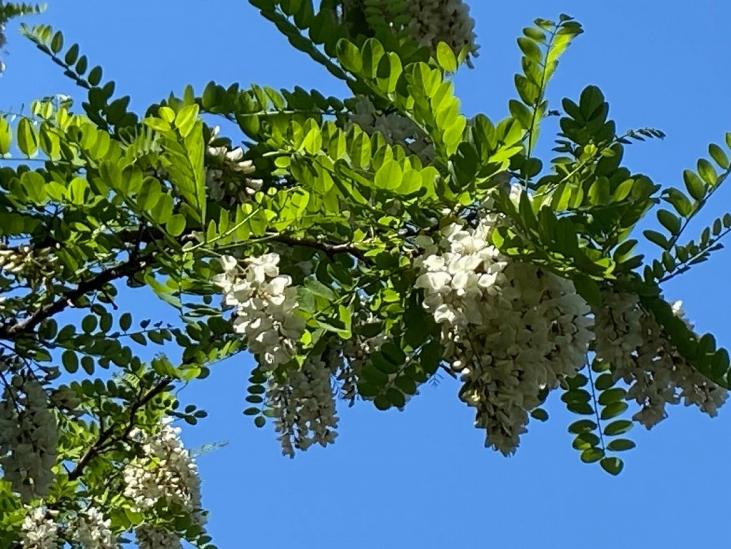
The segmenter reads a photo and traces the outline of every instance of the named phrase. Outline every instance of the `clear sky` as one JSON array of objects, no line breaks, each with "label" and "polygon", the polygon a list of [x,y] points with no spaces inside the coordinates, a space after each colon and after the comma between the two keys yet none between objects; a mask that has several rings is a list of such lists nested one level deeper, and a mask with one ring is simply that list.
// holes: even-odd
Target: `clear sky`
[{"label": "clear sky", "polygon": [[[670,408],[670,418],[648,433],[638,426],[631,432],[639,447],[625,455],[626,469],[617,479],[580,462],[565,428],[572,420],[556,397],[549,402],[550,422],[532,425],[515,457],[506,459],[483,448],[483,433],[472,428],[472,412],[456,399],[458,384],[447,377],[437,388],[426,387],[404,412],[379,413],[367,403],[341,409],[340,437],[331,449],[314,448],[292,460],[283,458],[271,427],[258,431],[242,413],[250,358],[242,356],[216,367],[210,378],[185,391],[185,398],[210,410],[209,419],[183,433],[189,446],[228,439],[229,446],[200,458],[205,504],[211,511],[209,527],[221,549],[264,547],[273,549],[498,547],[512,549],[541,547],[569,549],[729,547],[726,531],[731,450],[731,403],[713,421],[694,409]],[[693,166],[710,141],[722,143],[724,131],[731,131],[730,3],[717,0],[654,0],[606,2],[567,0],[526,0],[519,2],[472,1],[482,51],[474,69],[458,76],[458,90],[467,113],[485,112],[493,121],[505,117],[520,56],[514,39],[535,17],[554,18],[563,11],[579,19],[587,31],[566,54],[549,93],[555,107],[563,96],[576,97],[585,85],[596,84],[604,90],[619,129],[653,126],[669,134],[666,140],[631,146],[628,164],[664,185],[678,185],[682,169]],[[296,85],[338,95],[343,91],[326,71],[297,51],[245,1],[133,0],[112,3],[83,0],[52,1],[48,13],[35,19],[64,30],[68,44],[77,40],[92,62],[104,66],[106,78],[116,80],[118,93],[133,95],[132,106],[141,109],[191,82],[198,92],[209,79],[226,85],[235,81],[290,88]],[[728,278],[731,254],[725,251],[667,287],[668,297],[684,300],[687,312],[701,330],[715,332],[721,344],[731,347],[731,333],[726,316],[731,300]],[[64,92],[81,100],[82,94],[48,59],[18,35],[14,25],[9,28],[7,72],[0,80],[0,109],[16,108],[44,95]],[[132,309],[142,315],[166,314],[162,305],[136,299]],[[720,213],[731,196],[729,189],[721,190],[707,215]],[[551,133],[543,132],[544,151],[550,148]]]}]

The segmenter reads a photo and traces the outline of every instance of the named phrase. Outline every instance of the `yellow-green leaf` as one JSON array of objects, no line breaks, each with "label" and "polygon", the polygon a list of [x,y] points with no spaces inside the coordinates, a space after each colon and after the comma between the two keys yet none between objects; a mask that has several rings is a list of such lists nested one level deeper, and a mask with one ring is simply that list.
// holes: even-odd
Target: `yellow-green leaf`
[{"label": "yellow-green leaf", "polygon": [[37,134],[30,120],[26,118],[21,118],[18,124],[18,133],[17,138],[18,146],[22,153],[29,158],[33,157],[37,154],[38,148],[38,139]]},{"label": "yellow-green leaf", "polygon": [[401,186],[403,173],[402,169],[399,163],[393,160],[386,160],[376,173],[375,178],[375,186],[379,188],[388,189],[396,189]]}]

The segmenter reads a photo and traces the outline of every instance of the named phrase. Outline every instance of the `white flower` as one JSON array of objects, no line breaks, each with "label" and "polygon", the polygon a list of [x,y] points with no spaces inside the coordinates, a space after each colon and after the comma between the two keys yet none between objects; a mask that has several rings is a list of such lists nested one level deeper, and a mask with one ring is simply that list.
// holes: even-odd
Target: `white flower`
[{"label": "white flower", "polygon": [[215,146],[209,145],[217,139],[219,129],[217,125],[212,131],[210,142],[206,150],[208,156],[206,164],[206,183],[208,187],[210,197],[215,200],[222,201],[226,199],[233,203],[245,201],[251,195],[261,188],[263,181],[259,179],[254,179],[240,176],[255,173],[255,166],[251,159],[243,159],[245,153],[241,147],[230,149],[225,146]]},{"label": "white flower", "polygon": [[429,272],[422,275],[416,280],[416,288],[426,288],[433,292],[449,291],[449,285],[453,277],[448,272]]},{"label": "white flower", "polygon": [[4,480],[10,483],[13,490],[19,493],[22,501],[28,504],[32,499],[45,496],[54,478],[52,467],[56,465],[58,438],[57,422],[53,413],[49,408],[48,397],[43,387],[34,376],[19,375],[13,377],[11,383],[4,389],[0,406],[0,463],[2,467]]},{"label": "white flower", "polygon": [[[439,42],[445,42],[458,54],[465,46],[471,54],[476,56],[478,48],[475,44],[474,21],[469,15],[469,6],[461,0],[411,0],[407,2],[390,2],[370,3],[365,12],[373,15],[375,20],[388,21],[394,32],[405,31],[411,39],[418,44],[430,48],[433,54]],[[345,10],[359,6],[355,0],[344,0]]]},{"label": "white flower", "polygon": [[438,250],[429,249],[429,256],[415,259],[414,265],[421,271],[414,286],[424,289],[423,305],[442,328],[442,342],[446,349],[444,359],[463,376],[462,400],[476,409],[476,425],[486,431],[486,444],[508,456],[518,447],[520,435],[525,432],[530,411],[541,404],[540,395],[544,388],[555,389],[560,378],[573,376],[583,367],[592,337],[589,306],[577,293],[571,282],[552,274],[501,255],[488,241],[496,223],[505,222],[499,217],[483,216],[479,225],[474,229],[456,223],[441,229],[442,239]]},{"label": "white flower", "polygon": [[180,539],[176,534],[163,529],[149,525],[142,525],[135,529],[136,542],[138,549],[181,549],[182,545]]},{"label": "white flower", "polygon": [[200,480],[195,463],[179,438],[180,429],[172,426],[172,417],[164,419],[158,431],[152,434],[136,429],[131,435],[142,447],[143,457],[135,459],[124,468],[123,475],[125,486],[123,494],[132,501],[136,510],[141,512],[151,510],[160,499],[177,506],[190,515],[193,520],[199,523],[204,522],[200,512],[201,507]]},{"label": "white flower", "polygon": [[423,163],[428,164],[433,161],[434,150],[428,138],[412,120],[398,113],[380,114],[378,110],[367,96],[361,96],[354,100],[350,117],[351,121],[356,124],[369,135],[379,131],[389,145],[401,145],[407,152],[418,156]]},{"label": "white flower", "polygon": [[58,526],[43,507],[37,507],[29,510],[21,525],[21,541],[23,549],[57,549],[58,545]]},{"label": "white flower", "polygon": [[[642,310],[637,297],[622,293],[606,292],[604,296],[604,306],[595,312],[596,356],[611,366],[611,371],[617,380],[621,379],[629,386],[627,396],[641,407],[632,417],[649,429],[667,417],[666,405],[683,402],[687,405],[696,405],[705,413],[715,416],[719,407],[725,402],[727,395],[726,391],[693,369],[680,355],[665,336],[663,330],[651,313]],[[684,318],[680,302],[673,303],[673,310],[692,330],[692,324]]]},{"label": "white flower", "polygon": [[334,442],[337,435],[336,429],[338,421],[331,383],[331,376],[337,364],[327,364],[319,357],[308,357],[300,370],[289,369],[286,381],[281,383],[270,377],[267,393],[267,404],[271,409],[275,418],[275,428],[280,434],[279,439],[282,445],[284,455],[294,457],[296,449],[305,450],[315,443],[325,446]]},{"label": "white flower", "polygon": [[117,549],[119,546],[117,539],[110,530],[111,520],[104,517],[102,513],[96,508],[92,506],[88,508],[77,516],[75,521],[71,524],[68,530],[71,532],[73,540],[80,545],[82,549]]},{"label": "white flower", "polygon": [[230,275],[235,274],[238,266],[238,260],[234,257],[229,255],[225,255],[220,258],[220,262],[225,274]]},{"label": "white flower", "polygon": [[[252,257],[245,260],[246,267],[240,271],[227,270],[226,276],[212,281],[222,289],[224,305],[236,307],[236,315],[233,321],[234,331],[247,338],[248,348],[266,370],[273,370],[292,361],[297,351],[297,342],[303,335],[305,328],[304,319],[296,315],[297,304],[297,291],[292,286],[291,276],[279,274],[280,256],[274,252],[257,257]],[[233,262],[227,259],[228,266]]]}]

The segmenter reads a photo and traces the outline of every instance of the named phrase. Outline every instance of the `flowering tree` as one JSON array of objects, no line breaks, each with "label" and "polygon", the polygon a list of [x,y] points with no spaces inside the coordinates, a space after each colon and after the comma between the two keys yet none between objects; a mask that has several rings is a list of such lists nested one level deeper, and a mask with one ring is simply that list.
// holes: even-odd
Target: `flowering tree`
[{"label": "flowering tree", "polygon": [[[530,420],[547,421],[542,405],[554,390],[578,419],[569,426],[582,460],[617,475],[624,465],[617,454],[635,446],[625,435],[637,423],[650,428],[667,416],[667,405],[685,402],[714,417],[731,382],[728,353],[709,335],[697,334],[678,306],[663,299],[662,284],[708,258],[731,228],[731,214],[715,220],[692,241],[686,229],[731,171],[726,151],[714,143],[696,170],[683,173],[685,189],[661,187],[622,166],[623,149],[634,140],[663,137],[653,128],[618,135],[601,91],[592,86],[550,111],[545,92],[559,58],[583,29],[569,17],[536,21],[517,41],[523,56],[509,117],[496,123],[484,115],[463,117],[451,77],[479,54],[467,5],[458,0],[250,0],[293,44],[349,86],[351,98],[326,97],[314,90],[208,85],[199,96],[191,87],[140,114],[128,111],[129,97],[114,98],[114,83],[47,25],[22,31],[87,93],[79,111],[66,96],[35,101],[31,115],[7,114],[0,117],[0,363],[0,507],[0,547],[110,549],[125,545],[132,533],[139,548],[180,547],[181,540],[210,549],[195,462],[179,440],[175,418],[193,424],[206,413],[193,405],[180,409],[174,390],[207,375],[216,362],[246,350],[255,356],[245,411],[260,428],[271,418],[286,456],[336,440],[336,400],[367,401],[378,409],[401,408],[440,370],[460,380],[459,398],[473,410],[488,447],[508,456],[515,452]],[[178,324],[132,319],[130,303],[145,288],[178,312]],[[559,115],[558,156],[544,163],[534,155],[542,120]],[[642,234],[659,252],[652,260],[634,254],[636,224],[652,210],[660,227]],[[245,146],[236,146],[211,123],[218,117],[237,124]],[[146,363],[137,354],[148,343],[164,346],[164,353]],[[3,18],[33,11],[30,6],[4,5]]]}]

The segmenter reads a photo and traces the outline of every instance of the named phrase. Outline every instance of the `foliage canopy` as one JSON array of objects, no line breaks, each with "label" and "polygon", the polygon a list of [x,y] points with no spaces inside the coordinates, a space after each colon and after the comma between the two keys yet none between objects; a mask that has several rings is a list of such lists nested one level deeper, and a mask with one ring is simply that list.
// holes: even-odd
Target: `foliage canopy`
[{"label": "foliage canopy", "polygon": [[[169,422],[175,417],[194,425],[206,411],[178,404],[175,389],[206,376],[217,362],[247,350],[256,356],[244,410],[260,428],[272,419],[286,454],[333,442],[338,421],[334,396],[371,402],[378,410],[401,409],[440,370],[461,380],[460,399],[476,410],[476,426],[486,431],[486,445],[508,455],[515,451],[530,419],[548,420],[543,404],[554,389],[577,419],[569,427],[581,459],[616,475],[622,470],[621,453],[635,446],[626,435],[636,422],[649,427],[666,417],[665,406],[683,401],[715,416],[731,383],[728,352],[709,334],[697,334],[676,305],[663,299],[662,284],[708,259],[731,228],[731,214],[714,220],[693,239],[687,229],[730,173],[731,133],[683,176],[684,188],[665,188],[623,166],[623,150],[634,141],[664,137],[654,128],[618,134],[602,92],[594,85],[550,110],[546,90],[561,57],[583,28],[569,16],[537,21],[517,40],[522,59],[507,119],[462,115],[452,76],[478,55],[472,21],[462,2],[358,0],[249,0],[292,44],[349,86],[352,98],[326,97],[316,90],[209,84],[197,93],[191,86],[138,114],[81,50],[47,25],[23,28],[22,33],[84,90],[80,110],[64,95],[36,100],[30,112],[0,115],[0,451],[0,546],[116,548],[133,532],[140,547],[170,547],[182,540],[211,549],[194,463]],[[132,318],[130,301],[145,288],[178,313],[177,325]],[[543,119],[560,117],[553,158],[543,161],[534,155]],[[218,117],[237,124],[241,148],[210,123]],[[37,7],[4,4],[1,19],[34,13]],[[655,258],[633,252],[641,237],[656,246]],[[140,349],[152,344],[165,351],[149,362],[140,359]],[[659,227],[637,235],[636,226],[651,212]]]}]

